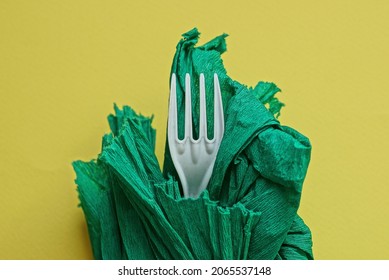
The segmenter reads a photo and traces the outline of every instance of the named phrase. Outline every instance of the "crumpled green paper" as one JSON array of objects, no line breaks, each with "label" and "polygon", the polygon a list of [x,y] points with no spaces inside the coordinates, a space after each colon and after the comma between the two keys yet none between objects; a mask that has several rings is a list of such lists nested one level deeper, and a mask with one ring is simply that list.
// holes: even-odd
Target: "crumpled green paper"
[{"label": "crumpled green paper", "polygon": [[[77,161],[73,163],[81,206],[84,212],[95,259],[313,259],[311,232],[297,214],[303,183],[309,163],[311,147],[308,139],[291,128],[281,125],[274,116],[278,116],[283,104],[274,97],[279,90],[274,83],[261,82],[254,88],[248,88],[231,79],[227,74],[220,56],[226,50],[225,35],[220,36],[200,47],[196,47],[199,35],[197,28],[183,34],[183,38],[178,44],[171,71],[177,75],[178,112],[183,112],[184,90],[184,75],[190,72],[192,79],[192,100],[198,100],[198,79],[200,72],[205,74],[207,93],[213,93],[213,72],[218,74],[222,93],[225,121],[225,131],[208,188],[196,199],[182,198],[179,182],[166,144],[163,174],[160,169],[154,152],[156,132],[151,125],[152,119],[137,114],[128,105],[120,109],[115,104],[115,115],[110,115],[108,119],[112,133],[103,137],[102,150],[97,159],[89,162]],[[198,122],[198,103],[193,101],[194,128]],[[182,117],[179,121],[179,136],[183,133]],[[208,123],[209,133],[213,132],[212,117]],[[212,94],[207,94],[207,104],[212,104]],[[208,116],[212,116],[212,106],[207,106]]]}]

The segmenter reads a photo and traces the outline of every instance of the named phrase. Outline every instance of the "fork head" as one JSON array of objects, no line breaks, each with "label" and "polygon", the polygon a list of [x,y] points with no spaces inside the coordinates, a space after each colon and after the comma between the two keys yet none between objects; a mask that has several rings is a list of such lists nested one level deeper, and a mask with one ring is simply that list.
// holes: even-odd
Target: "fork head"
[{"label": "fork head", "polygon": [[184,135],[184,139],[179,139],[178,134],[178,117],[178,112],[176,86],[176,75],[172,74],[170,91],[170,95],[168,119],[168,141],[171,157],[180,179],[183,191],[185,197],[198,197],[202,191],[206,188],[211,176],[216,158],[224,132],[224,118],[221,93],[220,86],[217,74],[214,74],[214,105],[213,109],[214,115],[214,130],[212,139],[208,139],[207,126],[207,120],[205,79],[203,74],[200,74],[200,104],[198,138],[194,140],[193,133],[193,125],[191,93],[191,82],[190,75],[186,73],[185,82],[185,98]]}]

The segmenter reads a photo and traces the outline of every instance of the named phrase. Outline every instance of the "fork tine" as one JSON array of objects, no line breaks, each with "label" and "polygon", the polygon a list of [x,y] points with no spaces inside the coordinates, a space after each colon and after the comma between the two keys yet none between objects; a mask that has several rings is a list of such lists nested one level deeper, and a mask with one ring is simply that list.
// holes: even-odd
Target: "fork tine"
[{"label": "fork tine", "polygon": [[223,137],[224,131],[224,118],[222,101],[221,92],[220,86],[217,74],[215,72],[214,77],[214,139],[220,139]]},{"label": "fork tine", "polygon": [[187,72],[186,76],[185,87],[185,136],[184,140],[185,139],[189,137],[192,137],[192,115],[191,92],[191,87],[190,76]]},{"label": "fork tine", "polygon": [[169,137],[173,137],[178,140],[177,120],[177,111],[176,90],[176,76],[173,72],[171,79],[170,90],[170,95],[168,113],[168,135]]},{"label": "fork tine", "polygon": [[207,120],[206,109],[205,80],[204,75],[202,72],[200,75],[200,109],[199,132],[199,139],[203,137],[204,136],[207,140]]}]

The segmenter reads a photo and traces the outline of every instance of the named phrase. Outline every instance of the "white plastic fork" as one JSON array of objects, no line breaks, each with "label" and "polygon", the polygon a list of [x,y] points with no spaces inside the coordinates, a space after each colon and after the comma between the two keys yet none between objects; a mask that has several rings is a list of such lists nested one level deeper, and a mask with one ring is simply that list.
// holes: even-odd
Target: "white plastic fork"
[{"label": "white plastic fork", "polygon": [[213,139],[208,139],[207,132],[206,99],[204,74],[200,74],[200,90],[199,135],[198,139],[193,139],[192,124],[192,109],[191,94],[190,75],[186,73],[185,82],[185,132],[184,137],[181,141],[178,136],[176,88],[176,75],[172,74],[170,90],[170,94],[168,120],[168,141],[171,157],[180,179],[183,190],[184,197],[188,197],[197,198],[207,186],[211,176],[218,151],[224,134],[224,118],[221,94],[220,86],[217,74],[214,74],[214,135]]}]

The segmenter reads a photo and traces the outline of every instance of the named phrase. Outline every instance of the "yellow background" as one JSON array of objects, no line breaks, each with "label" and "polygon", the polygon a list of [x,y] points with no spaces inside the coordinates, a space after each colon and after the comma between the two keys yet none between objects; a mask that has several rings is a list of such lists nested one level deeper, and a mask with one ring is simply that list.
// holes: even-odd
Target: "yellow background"
[{"label": "yellow background", "polygon": [[82,211],[77,207],[78,201],[71,162],[76,159],[91,160],[99,153],[102,134],[109,132],[106,117],[112,111],[114,101],[121,106],[127,104],[145,115],[155,114],[154,125],[157,129],[157,156],[162,161],[166,126],[169,72],[176,45],[181,34],[196,26],[202,31],[201,44],[224,32],[231,35],[227,38],[228,52],[222,56],[231,78],[252,86],[261,80],[274,82],[283,90],[279,97],[286,105],[280,118],[282,124],[292,126],[311,139],[313,151],[299,212],[313,232],[314,254],[317,259],[389,259],[389,155],[388,151],[389,135],[389,52],[389,1],[383,1],[123,1],[56,1],[0,0],[0,158],[0,259],[91,259],[92,255]]}]

